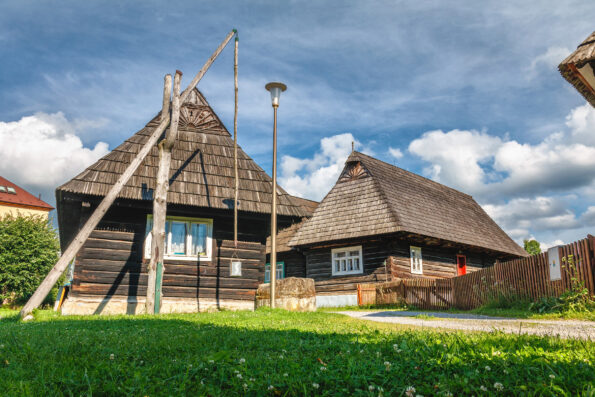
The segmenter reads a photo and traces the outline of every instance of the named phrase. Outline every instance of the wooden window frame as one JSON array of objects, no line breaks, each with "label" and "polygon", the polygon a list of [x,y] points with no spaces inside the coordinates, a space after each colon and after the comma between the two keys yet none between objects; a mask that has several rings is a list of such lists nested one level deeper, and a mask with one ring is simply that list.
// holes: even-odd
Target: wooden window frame
[{"label": "wooden window frame", "polygon": [[[363,256],[363,250],[361,245],[357,246],[351,246],[347,247],[335,248],[331,250],[331,264],[332,276],[362,274],[364,269]],[[351,251],[355,251],[356,250],[360,251],[358,256],[346,255],[346,259],[350,258],[352,259],[357,257],[359,261],[359,270],[353,271],[345,270],[347,271],[335,271],[335,253],[342,252],[346,252],[347,254]]]},{"label": "wooden window frame", "polygon": [[[278,274],[280,267],[282,270],[282,277],[278,277],[279,275],[277,274],[277,280],[285,278],[285,265],[283,261],[278,261],[276,266],[277,266],[276,270]],[[270,263],[266,263],[265,265],[264,282],[265,283],[270,283]],[[267,271],[269,275],[268,280],[267,279]]]},{"label": "wooden window frame", "polygon": [[[175,255],[168,252],[164,253],[164,260],[199,261],[212,261],[212,250],[213,240],[212,236],[213,230],[213,219],[207,218],[182,217],[178,216],[167,216],[166,221],[172,221],[186,223],[187,230],[185,239],[186,251],[186,255]],[[206,247],[206,251],[205,255],[192,255],[188,254],[192,246],[191,224],[204,224],[207,226]],[[149,214],[147,216],[145,240],[143,253],[144,259],[150,259],[151,255],[152,229],[152,225],[153,215]],[[171,244],[171,231],[166,231],[166,250],[168,250]]]},{"label": "wooden window frame", "polygon": [[[410,246],[410,258],[411,272],[412,274],[416,274],[423,275],[423,259],[422,248],[420,247],[414,246]],[[419,271],[414,265],[414,254],[415,250],[419,252]]]}]

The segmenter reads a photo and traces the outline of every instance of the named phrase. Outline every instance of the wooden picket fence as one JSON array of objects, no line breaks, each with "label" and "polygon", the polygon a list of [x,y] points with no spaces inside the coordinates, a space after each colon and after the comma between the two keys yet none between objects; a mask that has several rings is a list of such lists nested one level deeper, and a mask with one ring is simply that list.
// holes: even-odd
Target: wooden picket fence
[{"label": "wooden picket fence", "polygon": [[[537,300],[543,297],[558,296],[571,288],[573,278],[583,283],[591,295],[595,295],[595,237],[590,235],[587,238],[559,247],[559,257],[567,259],[562,268],[560,280],[550,281],[548,252],[524,258],[505,262],[500,262],[491,267],[486,268],[461,276],[445,279],[394,279],[390,282],[358,285],[358,301],[359,305],[380,304],[394,304],[403,303],[423,309],[443,309],[454,308],[466,310],[476,308],[492,300],[503,296],[512,298]],[[573,260],[575,266],[568,266],[570,256]]]}]

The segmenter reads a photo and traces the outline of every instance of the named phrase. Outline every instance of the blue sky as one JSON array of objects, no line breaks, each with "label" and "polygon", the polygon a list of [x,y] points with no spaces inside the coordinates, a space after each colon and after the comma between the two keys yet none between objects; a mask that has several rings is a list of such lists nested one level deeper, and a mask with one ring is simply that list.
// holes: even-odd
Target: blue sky
[{"label": "blue sky", "polygon": [[[595,29],[595,4],[591,1],[485,2],[349,2],[339,1],[299,2],[266,1],[248,2],[61,2],[0,1],[0,174],[53,203],[53,190],[138,130],[160,109],[163,74],[184,71],[184,87],[231,28],[238,28],[240,36],[240,88],[239,143],[263,167],[270,171],[272,111],[264,83],[278,79],[288,85],[279,110],[280,183],[290,192],[320,200],[333,184],[353,141],[360,150],[473,195],[517,242],[532,236],[547,244],[577,240],[595,229],[595,112],[558,73],[556,65]],[[233,122],[233,50],[229,46],[198,86],[230,130]]]}]

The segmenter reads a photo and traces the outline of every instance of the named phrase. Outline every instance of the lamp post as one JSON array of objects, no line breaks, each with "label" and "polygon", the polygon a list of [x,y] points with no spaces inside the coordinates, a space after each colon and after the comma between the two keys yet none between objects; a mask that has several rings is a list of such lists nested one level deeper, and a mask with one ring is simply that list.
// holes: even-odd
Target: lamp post
[{"label": "lamp post", "polygon": [[277,207],[277,186],[276,179],[277,151],[276,147],[277,133],[277,112],[281,92],[285,91],[287,87],[283,84],[278,82],[269,82],[265,87],[271,94],[272,106],[274,110],[273,146],[273,157],[272,180],[272,199],[271,222],[271,241],[270,264],[270,304],[271,308],[275,308],[275,294],[276,272],[276,248],[277,218],[276,213]]}]

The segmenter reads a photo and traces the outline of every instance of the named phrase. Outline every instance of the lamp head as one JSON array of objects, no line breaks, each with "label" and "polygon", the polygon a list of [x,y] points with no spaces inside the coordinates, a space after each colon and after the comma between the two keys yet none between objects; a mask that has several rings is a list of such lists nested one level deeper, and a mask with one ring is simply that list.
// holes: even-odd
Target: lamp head
[{"label": "lamp head", "polygon": [[266,83],[265,87],[271,94],[272,106],[274,107],[278,107],[279,105],[279,101],[281,93],[282,92],[286,90],[286,85],[282,83],[278,82],[271,82],[267,84]]}]

